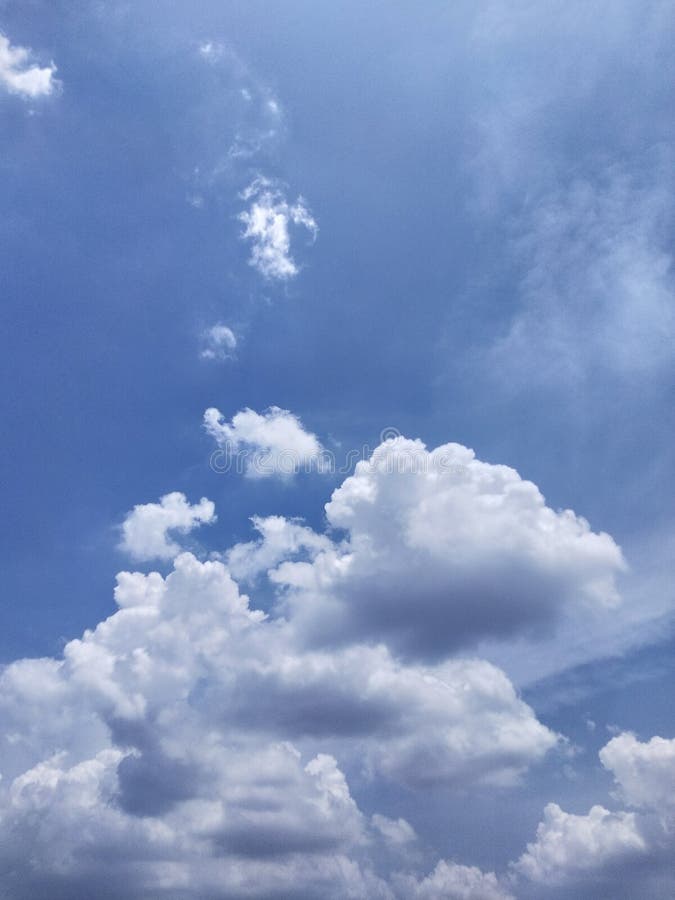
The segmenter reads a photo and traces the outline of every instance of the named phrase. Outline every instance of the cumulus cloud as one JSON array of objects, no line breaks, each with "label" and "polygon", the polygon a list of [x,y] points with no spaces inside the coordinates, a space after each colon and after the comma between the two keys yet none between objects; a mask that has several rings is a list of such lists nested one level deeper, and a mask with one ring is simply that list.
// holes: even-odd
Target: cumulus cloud
[{"label": "cumulus cloud", "polygon": [[8,92],[27,98],[35,98],[53,93],[58,83],[55,78],[56,67],[52,62],[47,66],[41,67],[32,61],[32,53],[30,49],[24,47],[11,45],[9,40],[4,34],[0,33],[0,83]]},{"label": "cumulus cloud", "polygon": [[570,886],[578,897],[671,897],[675,886],[671,863],[675,845],[675,741],[656,737],[645,743],[639,741],[631,733],[622,733],[611,740],[599,753],[603,766],[613,774],[617,787],[617,796],[636,811],[611,812],[602,806],[594,805],[586,815],[567,814],[555,802],[548,805],[537,831],[536,841],[528,845],[526,851],[513,866],[514,873],[538,886],[538,890],[552,886]]},{"label": "cumulus cloud", "polygon": [[267,279],[286,280],[297,276],[299,269],[291,254],[291,227],[302,228],[309,232],[312,239],[316,237],[318,226],[301,196],[293,203],[289,203],[280,188],[267,179],[257,178],[241,195],[243,200],[250,203],[249,208],[240,214],[239,219],[244,226],[242,237],[251,242],[251,254],[249,263]]},{"label": "cumulus cloud", "polygon": [[237,346],[237,340],[233,331],[227,326],[221,323],[217,323],[206,330],[202,336],[203,347],[200,353],[201,358],[205,359],[222,361],[231,358]]},{"label": "cumulus cloud", "polygon": [[233,462],[251,478],[261,478],[273,476],[290,477],[302,470],[321,471],[323,448],[316,436],[305,429],[298,417],[287,410],[274,406],[260,414],[248,408],[235,414],[230,422],[226,421],[222,413],[216,408],[208,408],[204,414],[204,426],[208,434],[215,438],[223,458],[213,460],[213,465],[221,471],[229,470]]},{"label": "cumulus cloud", "polygon": [[469,448],[450,443],[430,451],[420,442],[399,437],[382,443],[333,494],[325,509],[329,526],[346,534],[345,540],[307,560],[282,562],[269,576],[281,589],[281,607],[291,610],[295,624],[309,638],[317,641],[382,640],[409,657],[436,658],[483,638],[549,634],[565,609],[608,611],[620,601],[614,580],[624,567],[621,551],[609,535],[593,532],[587,522],[570,510],[556,511],[548,507],[537,487],[509,467],[481,462]]},{"label": "cumulus cloud", "polygon": [[612,772],[625,802],[634,807],[665,810],[671,808],[675,813],[675,739],[669,740],[656,736],[646,743],[640,742],[632,733],[623,733],[612,739],[600,752],[600,759],[604,767]]},{"label": "cumulus cloud", "polygon": [[536,842],[528,845],[527,850],[517,864],[517,870],[527,878],[545,885],[558,884],[578,879],[580,875],[596,872],[622,861],[627,857],[644,853],[646,847],[637,827],[634,813],[613,813],[601,806],[594,806],[587,815],[574,815],[564,812],[555,802],[546,806],[543,820],[538,827]]},{"label": "cumulus cloud", "polygon": [[170,533],[186,534],[203,524],[210,524],[216,520],[214,503],[204,497],[196,504],[190,505],[185,495],[178,491],[162,496],[159,503],[138,504],[126,517],[122,525],[122,540],[119,547],[137,561],[145,561],[155,559],[171,559],[180,552],[180,546],[170,537]]},{"label": "cumulus cloud", "polygon": [[397,884],[401,897],[410,900],[468,900],[514,900],[513,896],[500,883],[494,873],[484,873],[480,869],[451,863],[441,860],[431,874],[419,881],[412,877],[398,879]]},{"label": "cumulus cloud", "polygon": [[[202,562],[183,552],[169,575],[120,572],[115,595],[119,611],[65,647],[62,659],[17,660],[0,672],[0,819],[3,890],[9,900],[38,897],[223,898],[391,898],[401,896],[390,873],[377,871],[379,841],[398,848],[415,839],[407,821],[365,815],[354,800],[340,761],[379,777],[421,787],[455,778],[465,785],[531,765],[557,741],[516,695],[504,675],[489,664],[465,659],[439,668],[404,666],[385,649],[355,646],[332,654],[302,650],[290,624],[273,620],[251,607],[221,561]],[[446,866],[421,881],[416,896],[499,897],[492,876]],[[430,893],[437,880],[446,893]]]}]

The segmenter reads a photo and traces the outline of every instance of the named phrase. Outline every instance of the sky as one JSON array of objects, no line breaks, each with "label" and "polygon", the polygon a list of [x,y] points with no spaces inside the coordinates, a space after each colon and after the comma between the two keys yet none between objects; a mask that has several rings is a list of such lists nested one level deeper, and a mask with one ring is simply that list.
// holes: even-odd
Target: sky
[{"label": "sky", "polygon": [[2,478],[0,646],[0,896],[5,900],[160,900],[371,898],[378,900],[670,900],[675,894],[675,610],[673,480],[675,462],[674,79],[675,4],[670,0],[430,0],[426,3],[174,0],[0,0],[0,237]]}]

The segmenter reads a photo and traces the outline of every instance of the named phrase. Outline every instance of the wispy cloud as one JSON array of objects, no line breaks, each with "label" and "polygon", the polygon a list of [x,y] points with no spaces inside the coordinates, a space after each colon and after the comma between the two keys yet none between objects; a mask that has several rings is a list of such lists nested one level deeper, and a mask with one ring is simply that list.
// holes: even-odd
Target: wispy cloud
[{"label": "wispy cloud", "polygon": [[520,286],[520,307],[506,335],[493,348],[492,361],[501,378],[506,369],[516,382],[535,374],[538,381],[578,380],[600,370],[632,376],[654,373],[673,363],[672,348],[675,341],[675,276],[669,244],[673,214],[670,191],[663,171],[652,183],[640,183],[616,167],[594,182],[578,180],[565,189],[553,191],[531,206],[514,248],[525,269]]}]

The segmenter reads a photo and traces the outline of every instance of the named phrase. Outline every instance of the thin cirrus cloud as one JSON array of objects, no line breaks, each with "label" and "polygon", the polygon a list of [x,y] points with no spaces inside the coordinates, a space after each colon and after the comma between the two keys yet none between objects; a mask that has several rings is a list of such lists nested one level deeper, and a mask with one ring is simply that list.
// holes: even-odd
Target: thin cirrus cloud
[{"label": "thin cirrus cloud", "polygon": [[669,241],[673,216],[672,198],[664,174],[643,184],[617,169],[592,183],[580,179],[566,189],[554,191],[538,200],[523,221],[521,234],[514,245],[517,257],[526,262],[520,288],[521,305],[505,336],[498,340],[490,353],[495,372],[508,370],[515,385],[534,371],[542,383],[578,381],[599,370],[632,378],[655,375],[672,367],[672,346],[675,339],[675,279]]},{"label": "thin cirrus cloud", "polygon": [[280,187],[266,178],[257,178],[241,193],[241,198],[251,205],[238,216],[243,225],[242,238],[251,244],[249,263],[267,280],[285,281],[298,275],[299,267],[291,253],[291,230],[304,229],[313,241],[318,231],[318,226],[303,198],[299,196],[294,203],[289,203]]},{"label": "thin cirrus cloud", "polygon": [[33,60],[33,55],[31,50],[25,47],[11,45],[9,38],[0,32],[0,85],[10,93],[18,95],[26,99],[33,99],[52,94],[59,84],[55,78],[56,67],[53,62],[46,66],[41,66]]},{"label": "thin cirrus cloud", "polygon": [[221,323],[216,323],[207,329],[202,336],[202,348],[200,352],[200,358],[208,360],[221,361],[231,359],[237,347],[237,339],[231,328]]}]

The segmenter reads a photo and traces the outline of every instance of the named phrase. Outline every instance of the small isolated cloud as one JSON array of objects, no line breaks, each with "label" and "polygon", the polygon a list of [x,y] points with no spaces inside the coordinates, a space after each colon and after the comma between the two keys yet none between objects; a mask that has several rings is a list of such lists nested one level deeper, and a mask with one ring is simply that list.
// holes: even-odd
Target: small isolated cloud
[{"label": "small isolated cloud", "polygon": [[250,207],[238,216],[244,227],[242,238],[251,242],[250,265],[257,269],[266,279],[283,281],[295,277],[300,269],[291,255],[291,227],[304,228],[314,240],[318,231],[318,226],[301,196],[291,205],[279,187],[267,179],[258,177],[241,195],[242,199],[250,203]]},{"label": "small isolated cloud", "polygon": [[0,33],[0,83],[8,92],[27,98],[33,98],[49,95],[53,93],[58,83],[55,78],[56,67],[52,62],[47,66],[41,67],[32,61],[32,53],[30,49],[19,46],[12,46],[9,40],[4,34]]},{"label": "small isolated cloud", "polygon": [[202,336],[203,346],[199,356],[203,359],[222,361],[231,358],[237,346],[237,340],[233,331],[227,326],[221,323],[217,323],[206,330]]},{"label": "small isolated cloud", "polygon": [[261,414],[247,408],[235,414],[229,423],[217,408],[208,408],[204,414],[204,428],[217,441],[223,459],[211,461],[216,471],[227,471],[235,464],[237,471],[243,471],[248,477],[259,478],[273,476],[290,477],[303,470],[321,471],[324,449],[314,433],[306,431],[300,420],[289,411],[273,406]]},{"label": "small isolated cloud", "polygon": [[146,561],[154,559],[173,559],[181,550],[181,546],[169,537],[170,532],[186,534],[203,524],[210,524],[216,520],[214,503],[203,497],[198,504],[190,505],[183,493],[173,492],[163,496],[158,503],[138,504],[127,516],[122,525],[122,540],[119,547],[137,561]]}]

